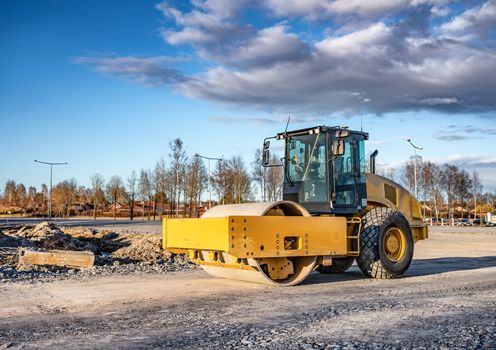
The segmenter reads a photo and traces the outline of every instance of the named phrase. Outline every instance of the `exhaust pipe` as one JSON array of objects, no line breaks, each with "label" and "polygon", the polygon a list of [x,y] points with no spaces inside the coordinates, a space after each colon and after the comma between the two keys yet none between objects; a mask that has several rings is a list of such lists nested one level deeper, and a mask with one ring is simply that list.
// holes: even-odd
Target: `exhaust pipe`
[{"label": "exhaust pipe", "polygon": [[371,174],[375,174],[376,172],[376,164],[375,159],[378,154],[378,150],[375,150],[370,156],[370,172]]}]

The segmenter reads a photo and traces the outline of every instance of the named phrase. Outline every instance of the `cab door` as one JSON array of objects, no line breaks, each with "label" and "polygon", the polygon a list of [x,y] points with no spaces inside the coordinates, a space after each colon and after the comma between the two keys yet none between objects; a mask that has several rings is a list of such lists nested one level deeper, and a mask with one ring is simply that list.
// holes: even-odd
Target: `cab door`
[{"label": "cab door", "polygon": [[336,156],[333,161],[334,165],[333,180],[335,188],[334,205],[340,208],[351,207],[351,208],[355,206],[355,194],[356,180],[354,168],[355,162],[355,156],[354,143],[352,137],[348,137],[344,139],[344,154],[340,156]]},{"label": "cab door", "polygon": [[360,211],[362,207],[362,199],[366,198],[365,189],[365,177],[364,143],[364,137],[360,135],[352,134],[344,139],[344,154],[340,156],[334,156],[332,161],[333,169],[331,176],[332,180],[333,194],[333,201],[334,213],[356,213]]}]

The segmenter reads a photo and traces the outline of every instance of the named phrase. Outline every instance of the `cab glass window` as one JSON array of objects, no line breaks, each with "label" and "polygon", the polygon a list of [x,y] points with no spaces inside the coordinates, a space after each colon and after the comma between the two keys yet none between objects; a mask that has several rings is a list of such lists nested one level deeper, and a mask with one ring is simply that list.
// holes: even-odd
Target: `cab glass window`
[{"label": "cab glass window", "polygon": [[294,182],[302,182],[302,194],[301,201],[309,203],[313,202],[318,203],[328,202],[328,194],[326,162],[327,157],[326,152],[326,139],[325,134],[314,134],[312,135],[305,135],[293,137],[289,139],[288,144],[289,149],[288,169],[290,179]]}]

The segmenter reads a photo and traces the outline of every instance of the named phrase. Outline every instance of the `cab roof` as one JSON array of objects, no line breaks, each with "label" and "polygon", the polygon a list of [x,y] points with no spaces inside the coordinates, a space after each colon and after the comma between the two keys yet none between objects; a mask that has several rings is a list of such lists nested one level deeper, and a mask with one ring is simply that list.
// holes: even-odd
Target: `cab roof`
[{"label": "cab roof", "polygon": [[[324,125],[320,126],[316,126],[308,128],[300,129],[279,133],[275,136],[278,140],[293,136],[306,135],[322,133],[326,133],[333,132],[345,129],[349,129],[347,127],[343,127],[337,126],[330,127]],[[359,131],[349,130],[350,134],[356,134],[364,136],[365,140],[369,140],[368,139],[369,134],[363,131]]]}]

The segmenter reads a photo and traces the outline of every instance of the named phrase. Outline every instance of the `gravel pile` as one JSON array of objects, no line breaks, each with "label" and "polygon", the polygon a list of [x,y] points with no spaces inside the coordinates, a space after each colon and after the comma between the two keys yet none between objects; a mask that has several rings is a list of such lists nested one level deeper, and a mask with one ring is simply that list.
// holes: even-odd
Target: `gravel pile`
[{"label": "gravel pile", "polygon": [[88,270],[79,270],[67,268],[44,266],[31,266],[27,269],[16,265],[18,259],[12,259],[12,255],[8,255],[0,250],[0,282],[17,281],[28,281],[37,282],[68,278],[91,276],[105,276],[115,274],[153,273],[164,273],[186,269],[197,268],[186,256],[169,253],[161,248],[161,236],[155,234],[137,233],[120,233],[104,230],[96,230],[85,228],[70,228],[58,227],[53,224],[45,222],[37,225],[24,225],[0,227],[0,247],[6,248],[6,252],[11,252],[18,248],[25,247],[36,249],[48,249],[90,251],[95,254],[95,268]]},{"label": "gravel pile", "polygon": [[12,236],[22,239],[29,240],[32,246],[44,249],[76,250],[81,251],[86,250],[91,251],[95,251],[95,247],[87,242],[83,242],[77,239],[72,237],[64,232],[59,228],[52,224],[46,222],[33,226],[23,226]]}]

